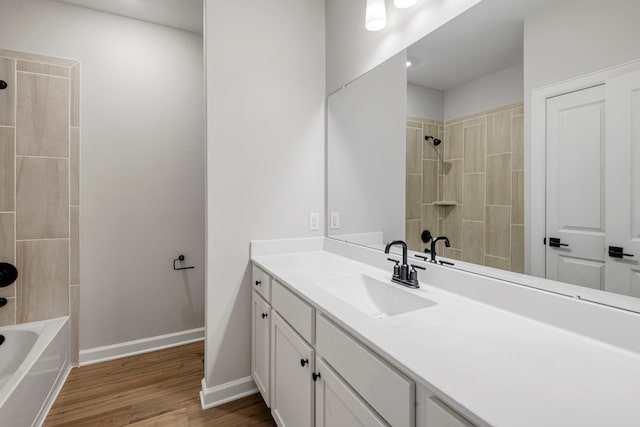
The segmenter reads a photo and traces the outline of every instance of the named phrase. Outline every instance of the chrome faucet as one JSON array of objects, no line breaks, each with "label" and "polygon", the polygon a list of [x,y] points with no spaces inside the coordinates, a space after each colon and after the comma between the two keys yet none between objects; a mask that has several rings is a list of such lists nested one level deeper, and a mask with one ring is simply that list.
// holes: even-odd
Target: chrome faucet
[{"label": "chrome faucet", "polygon": [[431,258],[430,260],[432,263],[436,263],[436,246],[437,242],[443,240],[447,248],[450,247],[450,243],[449,239],[445,236],[442,236],[432,239],[431,244],[430,254]]},{"label": "chrome faucet", "polygon": [[385,253],[390,254],[390,248],[395,245],[400,245],[402,248],[402,262],[401,266],[399,261],[392,258],[388,258],[389,261],[395,262],[392,279],[393,282],[412,288],[419,288],[419,284],[417,278],[417,273],[416,268],[425,269],[424,267],[418,266],[411,264],[411,271],[407,262],[408,255],[407,257],[408,250],[407,245],[404,241],[396,240],[388,243],[385,248]]}]

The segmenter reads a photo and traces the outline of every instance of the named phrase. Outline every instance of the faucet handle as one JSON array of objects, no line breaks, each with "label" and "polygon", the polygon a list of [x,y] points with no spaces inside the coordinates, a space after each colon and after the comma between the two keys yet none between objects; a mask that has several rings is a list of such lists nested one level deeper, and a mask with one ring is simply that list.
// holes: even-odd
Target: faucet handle
[{"label": "faucet handle", "polygon": [[428,261],[429,257],[427,256],[417,254],[413,255],[417,258],[421,259],[425,261]]},{"label": "faucet handle", "polygon": [[417,265],[411,264],[411,266],[413,270],[417,269],[426,270],[426,267],[421,266]]},{"label": "faucet handle", "polygon": [[400,277],[400,264],[399,266],[400,261],[392,258],[387,258],[388,261],[396,262],[393,268],[393,277],[395,278]]}]

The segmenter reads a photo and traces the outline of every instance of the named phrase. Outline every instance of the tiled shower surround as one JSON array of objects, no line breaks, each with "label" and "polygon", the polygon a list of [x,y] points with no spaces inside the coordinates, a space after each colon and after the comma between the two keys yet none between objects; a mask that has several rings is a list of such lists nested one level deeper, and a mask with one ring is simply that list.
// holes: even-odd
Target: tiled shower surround
[{"label": "tiled shower surround", "polygon": [[77,361],[79,282],[79,174],[80,149],[79,63],[75,61],[0,49],[0,80],[7,82],[7,88],[0,91],[0,262],[10,262],[18,267],[19,275],[17,282],[8,287],[0,288],[0,296],[8,299],[9,303],[0,309],[0,325],[31,322],[70,315],[72,330],[73,360]]},{"label": "tiled shower surround", "polygon": [[[420,241],[421,230],[428,229],[434,236],[446,235],[451,243],[451,248],[445,248],[443,243],[439,243],[439,252],[447,257],[517,272],[524,272],[524,163],[523,150],[524,118],[523,105],[519,103],[445,122],[416,118],[407,118],[407,175],[406,240],[412,250],[423,251],[427,246]],[[424,140],[425,135],[436,136],[443,141],[438,147]]]}]

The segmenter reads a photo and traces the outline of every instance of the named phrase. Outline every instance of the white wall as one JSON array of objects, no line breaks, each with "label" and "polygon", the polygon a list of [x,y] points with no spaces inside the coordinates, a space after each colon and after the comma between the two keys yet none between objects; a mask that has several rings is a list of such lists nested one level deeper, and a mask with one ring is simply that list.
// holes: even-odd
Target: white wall
[{"label": "white wall", "polygon": [[329,230],[329,235],[382,232],[384,241],[404,239],[405,217],[405,141],[406,103],[406,50],[395,56],[329,97],[327,110],[328,170],[328,212],[340,212],[340,230]]},{"label": "white wall", "polygon": [[409,83],[406,90],[407,94],[407,116],[442,121],[444,120],[444,93],[441,91]]},{"label": "white wall", "polygon": [[444,97],[444,120],[451,120],[477,113],[523,101],[524,94],[523,65],[518,64],[478,78],[445,92]]},{"label": "white wall", "polygon": [[[0,42],[3,48],[81,60],[81,223],[80,350],[196,328],[203,326],[204,250],[204,162],[202,56],[202,39],[199,35],[52,1],[32,0],[0,0]],[[197,267],[185,275],[172,271],[172,260],[182,252]]]},{"label": "white wall", "polygon": [[531,168],[531,144],[543,144],[545,141],[531,141],[531,123],[528,115],[531,110],[531,91],[535,89],[640,58],[640,26],[637,21],[640,14],[640,2],[636,0],[564,0],[551,7],[533,14],[525,19],[524,32],[524,80],[525,102],[525,179],[525,261],[528,269],[530,262],[528,249],[530,244]]},{"label": "white wall", "polygon": [[391,0],[386,0],[387,14],[387,28],[378,32],[369,32],[364,28],[365,14],[365,0],[326,0],[327,91],[330,93],[393,56],[479,2],[481,0],[464,0],[420,1],[411,9],[396,9]]},{"label": "white wall", "polygon": [[[322,236],[324,224],[324,149],[325,47],[324,0],[284,0],[268,2],[246,0],[224,1],[206,0],[206,9],[207,125],[207,228],[207,266],[205,387],[209,388],[242,378],[249,388],[250,362],[250,304],[251,294],[249,252],[249,240],[297,237]],[[308,212],[318,212],[321,216],[320,231],[308,232]],[[224,386],[212,399],[216,401],[229,396]]]}]

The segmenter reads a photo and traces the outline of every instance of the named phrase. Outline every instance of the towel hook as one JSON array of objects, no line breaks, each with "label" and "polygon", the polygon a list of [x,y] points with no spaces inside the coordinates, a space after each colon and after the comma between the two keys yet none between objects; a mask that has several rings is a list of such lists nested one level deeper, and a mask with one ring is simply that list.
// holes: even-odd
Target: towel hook
[{"label": "towel hook", "polygon": [[194,269],[195,267],[196,266],[182,267],[176,268],[176,262],[180,261],[181,262],[185,260],[185,256],[181,254],[177,259],[174,259],[173,264],[173,269],[177,271],[182,270],[190,269]]}]

